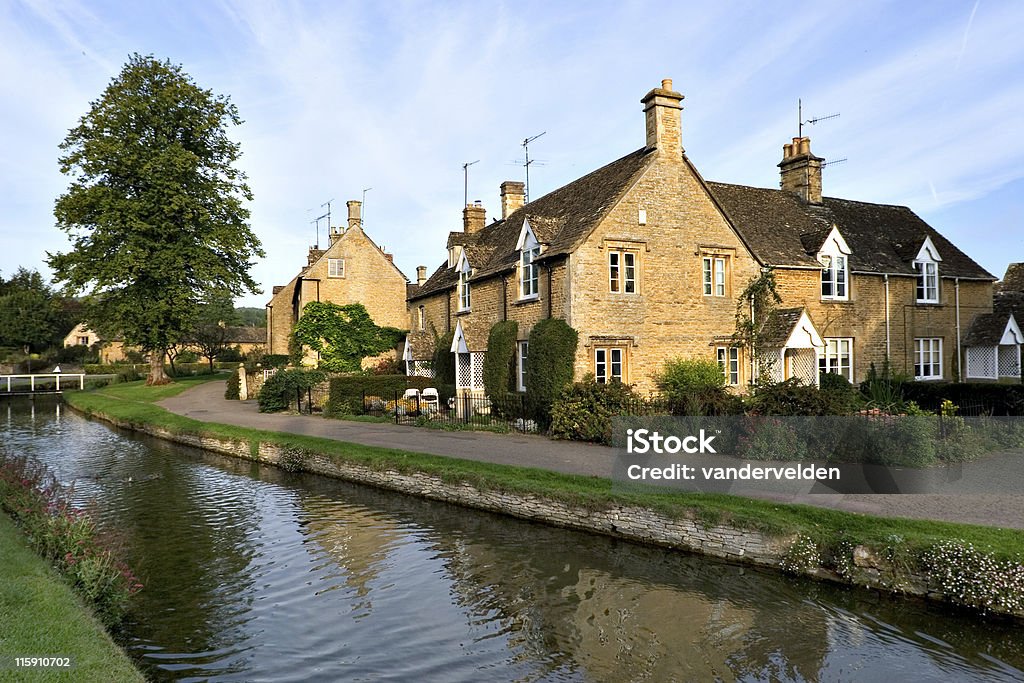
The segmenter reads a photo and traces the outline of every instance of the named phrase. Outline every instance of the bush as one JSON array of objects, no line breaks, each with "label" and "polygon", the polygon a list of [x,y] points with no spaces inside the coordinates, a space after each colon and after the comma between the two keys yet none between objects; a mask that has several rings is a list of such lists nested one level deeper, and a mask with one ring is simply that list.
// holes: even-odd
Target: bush
[{"label": "bush", "polygon": [[69,364],[82,365],[88,362],[96,362],[98,359],[98,353],[92,348],[85,345],[74,345],[58,348],[51,361],[56,364]]},{"label": "bush", "polygon": [[821,374],[819,390],[829,396],[834,404],[833,408],[839,412],[835,414],[846,414],[854,412],[860,406],[859,394],[853,386],[844,376],[832,372]]},{"label": "bush", "polygon": [[515,389],[513,382],[514,374],[514,365],[518,332],[518,324],[514,321],[502,321],[493,325],[489,334],[487,349],[483,365],[483,380],[486,393],[491,397],[499,397]]},{"label": "bush", "polygon": [[280,370],[269,378],[263,385],[258,396],[259,412],[274,412],[288,409],[291,398],[323,382],[326,378],[326,374],[321,371],[315,370],[286,369]]},{"label": "bush", "polygon": [[666,361],[661,372],[655,378],[657,386],[668,402],[670,413],[678,415],[698,416],[734,414],[741,412],[741,402],[729,394],[725,387],[725,378],[717,362],[705,359],[690,359],[674,358]]},{"label": "bush", "polygon": [[240,376],[237,370],[228,377],[224,396],[226,400],[240,400]]},{"label": "bush", "polygon": [[283,368],[288,365],[290,358],[288,354],[264,354],[259,361],[264,369],[279,368]]},{"label": "bush", "polygon": [[433,378],[421,377],[411,377],[404,375],[348,375],[331,378],[329,384],[329,395],[324,411],[325,417],[336,417],[342,415],[358,415],[364,413],[363,396],[376,396],[385,401],[394,401],[396,392],[400,397],[407,388],[416,388],[421,390],[427,387],[436,387],[439,391],[439,400],[446,402],[449,397],[454,394],[454,386],[446,391]]},{"label": "bush", "polygon": [[455,385],[456,381],[455,374],[456,371],[454,354],[451,351],[451,347],[454,337],[454,330],[451,330],[446,333],[437,339],[433,356],[433,367],[436,380],[438,383],[448,385]]},{"label": "bush", "polygon": [[533,327],[529,337],[529,357],[526,369],[526,386],[528,394],[536,409],[536,419],[546,426],[550,424],[552,407],[563,388],[573,382],[575,357],[579,334],[563,320],[551,318],[540,321]]},{"label": "bush", "polygon": [[833,392],[820,390],[812,385],[804,385],[800,380],[793,378],[783,382],[759,386],[748,400],[748,406],[751,413],[766,416],[821,416],[849,414],[852,410],[852,405],[847,398]]},{"label": "bush", "polygon": [[901,392],[908,400],[912,400],[928,410],[939,411],[943,400],[949,400],[960,407],[961,415],[972,416],[986,414],[1001,416],[1024,416],[1024,385],[1018,384],[922,382],[905,382],[900,385]]},{"label": "bush", "polygon": [[602,443],[608,445],[612,444],[612,418],[631,413],[633,407],[641,401],[632,386],[617,382],[599,384],[589,374],[584,380],[564,388],[553,405],[551,413],[551,431],[554,438]]},{"label": "bush", "polygon": [[244,356],[239,345],[222,349],[216,356],[216,360],[222,362],[238,363],[244,361]]},{"label": "bush", "polygon": [[405,370],[404,363],[400,362],[397,358],[391,356],[381,359],[368,370],[372,375],[405,375]]}]

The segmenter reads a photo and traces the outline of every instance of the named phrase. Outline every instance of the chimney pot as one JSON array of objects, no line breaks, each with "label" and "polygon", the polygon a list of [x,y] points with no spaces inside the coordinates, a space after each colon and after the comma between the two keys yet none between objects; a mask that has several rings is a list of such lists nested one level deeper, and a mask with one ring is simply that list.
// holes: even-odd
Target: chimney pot
[{"label": "chimney pot", "polygon": [[355,200],[351,200],[347,202],[348,214],[348,229],[351,229],[355,227],[361,227],[361,201]]},{"label": "chimney pot", "polygon": [[427,267],[422,265],[416,267],[417,277],[417,285],[422,286],[426,282],[427,276],[426,278]]},{"label": "chimney pot", "polygon": [[671,91],[673,83],[671,79],[662,79],[662,89]]},{"label": "chimney pot", "polygon": [[807,137],[793,138],[793,143],[784,144],[783,149],[784,158],[779,164],[781,172],[780,186],[782,190],[796,194],[805,202],[812,204],[822,204],[822,178],[821,171],[823,159],[812,154],[810,148],[810,141]]}]

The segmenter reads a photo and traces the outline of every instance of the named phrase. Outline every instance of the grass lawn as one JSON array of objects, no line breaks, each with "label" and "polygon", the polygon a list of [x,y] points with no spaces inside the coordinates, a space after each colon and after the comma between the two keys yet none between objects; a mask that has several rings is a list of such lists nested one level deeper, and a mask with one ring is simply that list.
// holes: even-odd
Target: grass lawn
[{"label": "grass lawn", "polygon": [[895,545],[910,551],[921,550],[941,540],[960,539],[1001,557],[1024,557],[1024,535],[1020,531],[945,522],[876,517],[804,505],[783,504],[723,494],[660,492],[626,492],[613,488],[612,480],[563,474],[541,469],[507,466],[355,444],[317,437],[262,431],[227,425],[202,422],[169,412],[151,403],[187,389],[201,378],[188,378],[170,385],[149,388],[139,383],[117,385],[102,390],[69,394],[66,401],[81,410],[134,422],[155,425],[180,433],[208,435],[247,442],[255,450],[261,441],[322,454],[336,460],[367,466],[379,470],[394,470],[407,473],[424,472],[450,482],[466,482],[481,489],[532,494],[594,509],[624,504],[647,507],[674,517],[693,515],[707,523],[723,522],[776,535],[803,534],[825,544],[842,539],[879,548]]},{"label": "grass lawn", "polygon": [[[25,681],[124,682],[145,680],[126,655],[112,640],[100,624],[79,601],[72,591],[39,556],[30,549],[20,531],[5,514],[0,513],[0,635],[0,681]],[[72,657],[74,667],[70,669],[31,669],[14,667],[15,657],[55,657]]]}]

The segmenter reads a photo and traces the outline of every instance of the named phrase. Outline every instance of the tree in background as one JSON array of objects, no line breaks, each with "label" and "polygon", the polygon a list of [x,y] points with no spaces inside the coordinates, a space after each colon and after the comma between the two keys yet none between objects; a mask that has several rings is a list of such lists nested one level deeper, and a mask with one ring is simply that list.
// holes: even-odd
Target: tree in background
[{"label": "tree in background", "polygon": [[266,309],[253,307],[238,307],[235,310],[239,325],[251,327],[266,327]]},{"label": "tree in background", "polygon": [[197,318],[190,339],[191,345],[198,350],[200,355],[208,360],[210,370],[212,373],[214,360],[218,355],[229,347],[230,330],[227,328],[237,322],[237,315],[230,294],[222,292],[212,294],[199,308],[197,312]]},{"label": "tree in background", "polygon": [[73,249],[67,253],[47,254],[57,279],[71,292],[84,292],[85,318],[90,327],[105,337],[120,331],[126,343],[150,352],[149,385],[169,382],[163,366],[166,350],[183,341],[194,324],[198,304],[215,291],[258,293],[258,286],[249,274],[251,259],[264,253],[247,223],[249,213],[242,201],[253,199],[243,173],[233,166],[240,155],[239,145],[228,138],[226,127],[242,123],[230,99],[200,88],[178,65],[135,54],[61,144],[60,170],[72,179],[68,191],[56,201],[55,214],[59,227],[69,235]]},{"label": "tree in background", "polygon": [[318,353],[320,358],[319,368],[333,372],[355,372],[361,370],[361,359],[379,354],[394,348],[404,335],[403,331],[394,328],[380,327],[375,324],[363,305],[358,303],[343,305],[326,302],[310,302],[304,307],[303,312],[292,332],[292,344],[301,360],[302,349],[308,348]]},{"label": "tree in background", "polygon": [[25,355],[57,344],[70,329],[65,329],[62,300],[53,293],[38,272],[21,268],[7,281],[0,280],[0,345],[21,347]]}]

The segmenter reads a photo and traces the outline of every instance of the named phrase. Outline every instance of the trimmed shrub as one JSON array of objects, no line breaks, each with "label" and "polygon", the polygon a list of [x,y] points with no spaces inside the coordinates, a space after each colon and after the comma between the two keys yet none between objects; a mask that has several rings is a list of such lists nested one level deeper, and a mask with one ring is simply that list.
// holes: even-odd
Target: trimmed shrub
[{"label": "trimmed shrub", "polygon": [[224,396],[226,400],[240,400],[240,378],[239,373],[237,370],[228,377]]},{"label": "trimmed shrub", "polygon": [[741,403],[737,398],[730,395],[724,387],[725,379],[721,369],[716,361],[705,359],[690,359],[674,358],[666,361],[661,372],[655,378],[657,385],[669,404],[671,414],[697,416],[733,414],[741,412]]},{"label": "trimmed shrub", "polygon": [[259,412],[274,412],[289,409],[290,399],[324,381],[327,377],[324,372],[316,370],[285,369],[280,370],[269,378],[263,385],[258,396]]},{"label": "trimmed shrub", "polygon": [[590,374],[584,380],[564,388],[553,405],[551,415],[551,430],[553,438],[603,443],[609,446],[612,442],[612,418],[628,413],[640,400],[632,386],[618,382],[598,384]]},{"label": "trimmed shrub", "polygon": [[821,375],[819,390],[827,394],[833,399],[836,408],[840,410],[840,414],[847,414],[855,411],[860,406],[859,394],[852,384],[842,375],[830,372]]},{"label": "trimmed shrub", "polygon": [[820,390],[812,385],[806,385],[794,378],[783,382],[759,386],[747,402],[751,413],[766,416],[821,416],[850,414],[852,407],[847,399],[832,392]]},{"label": "trimmed shrub", "polygon": [[536,409],[536,418],[545,426],[550,424],[552,406],[563,388],[573,381],[575,356],[578,340],[578,333],[563,320],[553,318],[540,321],[533,327],[529,337],[529,357],[526,369],[526,389]]},{"label": "trimmed shrub", "polygon": [[326,417],[363,414],[363,395],[380,397],[383,401],[393,401],[396,393],[401,396],[407,388],[416,388],[421,390],[427,387],[436,387],[439,391],[439,400],[446,401],[454,392],[453,386],[445,396],[445,391],[434,378],[420,377],[411,377],[404,375],[349,375],[331,378],[329,384],[329,396],[323,412]]},{"label": "trimmed shrub", "polygon": [[959,406],[961,415],[970,416],[989,414],[1000,416],[1024,416],[1024,385],[1017,384],[922,382],[909,381],[898,385],[907,400],[912,400],[927,410],[938,411],[943,401],[948,400]]},{"label": "trimmed shrub", "polygon": [[456,381],[455,374],[456,370],[454,354],[451,351],[451,347],[454,337],[454,330],[451,330],[446,333],[437,339],[433,356],[433,367],[436,380],[438,383],[446,385],[455,385]]},{"label": "trimmed shrub", "polygon": [[483,379],[486,392],[493,399],[513,390],[514,364],[518,331],[518,323],[514,321],[501,321],[492,326],[489,335],[487,349],[483,365]]}]

